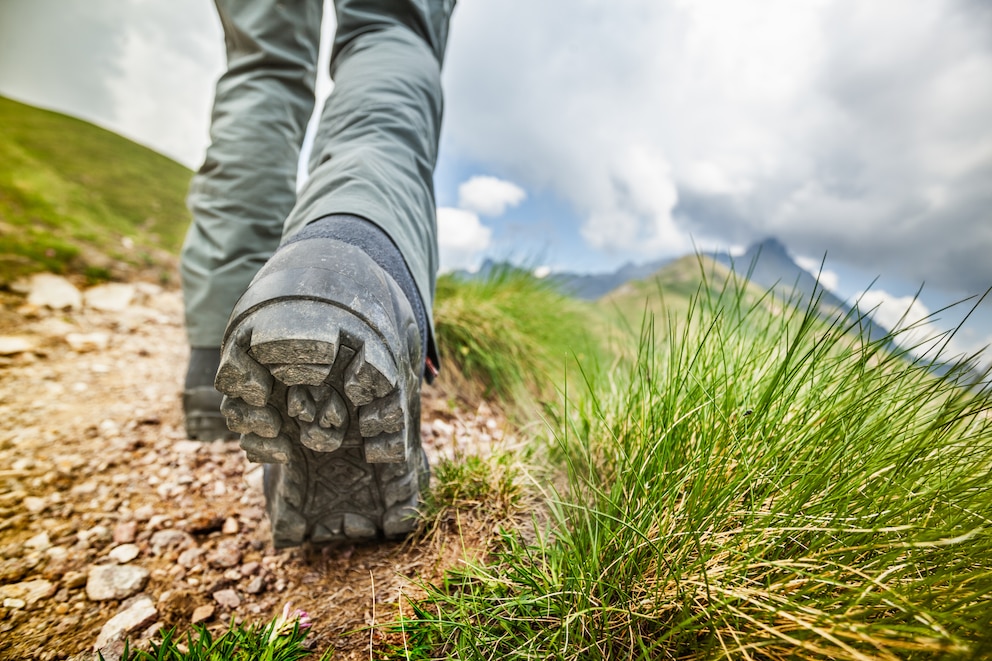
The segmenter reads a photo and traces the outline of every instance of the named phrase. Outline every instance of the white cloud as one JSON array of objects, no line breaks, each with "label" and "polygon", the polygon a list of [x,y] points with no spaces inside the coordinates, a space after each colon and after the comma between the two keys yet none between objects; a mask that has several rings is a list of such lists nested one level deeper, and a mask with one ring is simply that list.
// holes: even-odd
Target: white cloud
[{"label": "white cloud", "polygon": [[[214,79],[221,74],[223,64],[222,39],[218,22],[211,8],[185,0],[185,9],[210,26],[212,30],[192,31],[186,36],[187,44],[185,49],[170,48],[171,34],[161,29],[163,23],[172,25],[175,30],[184,30],[183,21],[177,21],[173,11],[165,7],[158,7],[154,13],[131,6],[132,19],[119,25],[121,54],[117,76],[108,82],[115,109],[115,124],[118,131],[129,136],[138,136],[156,149],[192,168],[198,167],[209,141],[207,122],[214,93]],[[172,103],[162,103],[165,97],[183,101]]]},{"label": "white cloud", "polygon": [[541,279],[548,277],[552,272],[552,268],[547,265],[542,265],[534,269],[533,274],[536,278]]},{"label": "white cloud", "polygon": [[600,185],[586,190],[581,197],[588,214],[580,232],[590,245],[610,252],[648,255],[685,252],[689,246],[688,238],[676,225],[672,213],[679,198],[668,164],[660,154],[638,146],[632,146],[618,156],[618,161],[613,164],[611,176]]},{"label": "white cloud", "polygon": [[495,217],[503,214],[507,209],[519,205],[527,196],[525,190],[513,183],[490,176],[474,176],[459,186],[459,207],[482,215]]},{"label": "white cloud", "polygon": [[798,256],[794,258],[797,265],[818,279],[819,284],[828,290],[835,293],[838,291],[839,277],[836,271],[824,268],[820,269],[823,261],[806,257]]},{"label": "white cloud", "polygon": [[[992,202],[992,132],[992,11],[987,0],[764,0],[628,0],[616,3],[515,0],[462,2],[454,13],[444,72],[446,102],[442,158],[500,172],[522,190],[554,194],[574,211],[588,245],[631,258],[673,255],[685,249],[688,234],[734,246],[776,235],[796,253],[829,254],[837,262],[971,293],[992,283],[992,223],[987,222]],[[213,83],[223,61],[220,29],[208,5],[198,0],[155,3],[138,0],[6,0],[0,3],[0,89],[17,97],[96,120],[195,166],[202,159]],[[497,196],[463,202],[481,214],[508,209],[515,199]]]},{"label": "white cloud", "polygon": [[937,326],[935,316],[920,300],[910,296],[894,296],[882,290],[869,290],[858,295],[858,307],[864,312],[870,312],[874,321],[887,329],[896,333],[894,340],[901,346],[910,350],[916,355],[934,358],[939,351],[941,359],[946,360],[964,355],[966,349],[952,339],[948,340],[948,333]]},{"label": "white cloud", "polygon": [[[465,162],[493,164],[528,190],[551,190],[579,214],[587,243],[603,251],[661,254],[679,251],[687,234],[742,245],[774,235],[796,252],[829,255],[840,263],[971,292],[992,283],[992,224],[985,222],[992,199],[992,137],[986,129],[992,112],[992,38],[987,3],[958,0],[770,0],[758,3],[735,0],[634,0],[622,3],[573,3],[482,0],[461,5],[455,15],[445,75],[448,84],[447,151]],[[666,166],[655,187],[640,186],[627,161],[631,148]]]},{"label": "white cloud", "polygon": [[474,271],[479,268],[482,252],[490,246],[492,230],[480,222],[478,215],[470,211],[455,208],[443,207],[437,209],[438,241],[441,273],[459,269]]}]

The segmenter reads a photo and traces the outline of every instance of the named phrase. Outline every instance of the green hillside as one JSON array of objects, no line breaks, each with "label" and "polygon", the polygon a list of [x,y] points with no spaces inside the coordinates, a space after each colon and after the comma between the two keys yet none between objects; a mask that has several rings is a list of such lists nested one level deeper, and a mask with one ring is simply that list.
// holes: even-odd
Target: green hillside
[{"label": "green hillside", "polygon": [[703,289],[715,294],[732,273],[725,267],[706,256],[689,255],[672,262],[647,279],[628,282],[600,299],[610,309],[620,313],[624,319],[635,327],[639,324],[646,308],[660,318],[673,314],[681,315],[687,309],[690,299]]},{"label": "green hillside", "polygon": [[40,271],[84,275],[93,280],[131,276],[140,273],[165,280],[173,276],[174,261],[189,221],[184,199],[191,173],[187,168],[149,149],[86,122],[0,97],[0,287],[25,274]]},{"label": "green hillside", "polygon": [[[647,279],[630,281],[601,298],[595,309],[599,312],[597,330],[600,335],[610,337],[615,353],[627,354],[636,348],[636,336],[645,319],[651,318],[657,332],[668,332],[671,324],[693,317],[692,310],[693,305],[722,305],[731,300],[737,305],[760,307],[768,313],[781,313],[785,298],[770,296],[763,288],[734,275],[728,268],[707,256],[689,255],[668,264]],[[736,293],[732,296],[722,295],[727,291]]]}]

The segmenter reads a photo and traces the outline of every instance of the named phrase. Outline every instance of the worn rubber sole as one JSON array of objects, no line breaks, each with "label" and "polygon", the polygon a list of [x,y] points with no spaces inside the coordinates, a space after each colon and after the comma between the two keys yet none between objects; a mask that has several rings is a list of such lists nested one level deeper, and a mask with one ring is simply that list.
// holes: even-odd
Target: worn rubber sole
[{"label": "worn rubber sole", "polygon": [[[250,461],[267,464],[265,486],[275,547],[401,537],[417,527],[417,511],[429,474],[419,435],[420,379],[411,357],[420,355],[419,335],[410,307],[396,285],[364,253],[335,246],[310,245],[311,240],[289,245],[260,273],[232,315],[215,384],[225,396],[220,408],[230,429],[241,434],[241,445]],[[315,257],[329,250],[336,256],[333,267]]]},{"label": "worn rubber sole", "polygon": [[219,440],[231,440],[239,436],[228,428],[224,417],[220,410],[223,396],[212,385],[194,388],[184,391],[182,401],[187,438],[205,442]]}]

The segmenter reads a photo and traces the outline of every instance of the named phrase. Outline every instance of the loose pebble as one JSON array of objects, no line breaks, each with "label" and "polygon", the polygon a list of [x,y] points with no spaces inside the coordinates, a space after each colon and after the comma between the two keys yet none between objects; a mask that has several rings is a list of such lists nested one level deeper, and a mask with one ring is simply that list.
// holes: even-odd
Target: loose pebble
[{"label": "loose pebble", "polygon": [[191,624],[198,624],[209,620],[214,616],[215,608],[213,605],[207,604],[198,607],[194,609],[191,619]]},{"label": "loose pebble", "polygon": [[81,308],[83,303],[82,295],[78,289],[64,277],[46,273],[32,275],[29,286],[30,288],[27,301],[30,306],[45,307],[57,310]]},{"label": "loose pebble", "polygon": [[137,558],[140,553],[140,548],[135,544],[130,543],[117,546],[110,551],[108,555],[110,558],[121,564],[125,564]]},{"label": "loose pebble", "polygon": [[44,551],[51,548],[51,543],[50,538],[47,532],[41,532],[25,542],[25,548],[36,551]]},{"label": "loose pebble", "polygon": [[232,589],[225,589],[213,593],[213,597],[218,604],[224,607],[232,609],[239,607],[241,603],[241,599],[236,591]]},{"label": "loose pebble", "polygon": [[101,650],[114,640],[118,640],[138,629],[149,625],[157,618],[158,613],[151,599],[146,597],[139,599],[105,623],[94,645],[94,650]]},{"label": "loose pebble", "polygon": [[155,554],[160,554],[167,550],[184,550],[194,545],[195,543],[191,535],[184,531],[173,529],[166,529],[155,532],[152,536],[150,542],[152,549]]},{"label": "loose pebble", "polygon": [[150,572],[142,567],[131,565],[96,565],[90,568],[86,584],[87,597],[93,601],[99,601],[117,599],[124,599],[137,593],[146,586]]},{"label": "loose pebble", "polygon": [[16,608],[23,608],[33,606],[42,600],[50,597],[54,595],[56,589],[54,584],[48,580],[38,579],[26,581],[0,586],[0,596],[5,600],[12,599],[23,604]]},{"label": "loose pebble", "polygon": [[233,539],[224,539],[218,545],[216,549],[209,557],[209,561],[212,566],[223,568],[227,568],[237,566],[241,561],[242,555],[239,546],[238,541]]},{"label": "loose pebble", "polygon": [[128,521],[116,524],[113,530],[113,541],[118,544],[125,544],[134,542],[137,534],[137,521]]}]

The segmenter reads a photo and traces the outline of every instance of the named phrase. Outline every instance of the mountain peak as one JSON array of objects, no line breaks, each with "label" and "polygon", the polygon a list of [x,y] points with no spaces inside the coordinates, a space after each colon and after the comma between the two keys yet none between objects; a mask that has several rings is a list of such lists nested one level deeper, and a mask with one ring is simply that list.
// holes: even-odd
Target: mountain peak
[{"label": "mountain peak", "polygon": [[761,241],[750,246],[747,251],[748,254],[753,254],[760,250],[762,254],[769,255],[773,254],[778,255],[782,255],[788,257],[788,252],[784,244],[778,239],[774,237],[768,237]]}]

